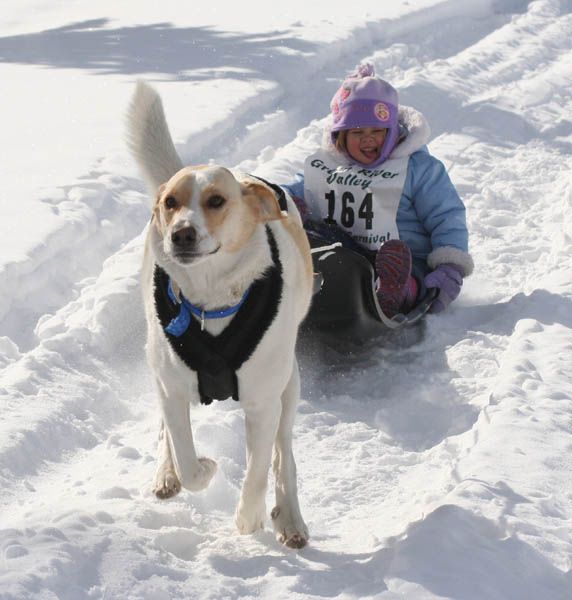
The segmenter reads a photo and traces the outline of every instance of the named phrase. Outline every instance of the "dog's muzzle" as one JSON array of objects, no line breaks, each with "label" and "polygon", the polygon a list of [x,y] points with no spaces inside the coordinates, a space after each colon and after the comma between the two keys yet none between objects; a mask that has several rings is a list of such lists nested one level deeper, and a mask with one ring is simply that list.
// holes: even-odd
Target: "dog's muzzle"
[{"label": "dog's muzzle", "polygon": [[188,252],[193,251],[196,245],[197,237],[197,232],[195,228],[191,226],[187,226],[172,233],[171,240],[173,246],[177,252],[182,251]]},{"label": "dog's muzzle", "polygon": [[220,249],[220,245],[209,251],[205,251],[201,246],[200,240],[196,229],[192,226],[186,226],[176,231],[171,234],[172,254],[177,261],[184,264],[188,264],[197,261],[198,259],[205,258],[216,253]]},{"label": "dog's muzzle", "polygon": [[187,226],[173,232],[171,235],[171,242],[173,250],[173,254],[175,258],[182,262],[189,262],[195,259],[199,253],[197,251],[197,230],[191,226]]}]

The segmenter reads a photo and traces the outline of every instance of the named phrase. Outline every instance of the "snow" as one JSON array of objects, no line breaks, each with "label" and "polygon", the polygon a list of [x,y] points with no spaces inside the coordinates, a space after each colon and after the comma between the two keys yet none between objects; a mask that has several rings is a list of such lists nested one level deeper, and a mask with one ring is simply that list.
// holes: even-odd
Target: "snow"
[{"label": "snow", "polygon": [[[472,0],[464,3],[440,0],[314,4],[293,0],[275,10],[257,0],[212,3],[192,10],[174,2],[5,0],[0,35],[0,75],[2,79],[0,244],[0,599],[163,598],[323,598],[563,600],[572,597],[572,260],[572,60],[572,4],[566,0]],[[409,349],[381,344],[369,346],[350,363],[302,361],[303,393],[295,430],[301,508],[312,533],[309,546],[298,553],[279,546],[269,526],[252,536],[238,536],[232,519],[245,469],[243,419],[240,407],[229,401],[192,411],[194,434],[200,452],[217,460],[220,470],[207,490],[160,501],[151,492],[159,422],[157,399],[143,357],[144,325],[138,279],[150,201],[123,141],[125,111],[137,78],[147,79],[160,91],[178,150],[186,162],[214,162],[248,170],[278,182],[290,181],[319,142],[330,98],[342,76],[365,58],[398,87],[402,102],[421,109],[432,126],[431,151],[444,161],[467,206],[475,271],[446,315],[427,317],[423,337]]]}]

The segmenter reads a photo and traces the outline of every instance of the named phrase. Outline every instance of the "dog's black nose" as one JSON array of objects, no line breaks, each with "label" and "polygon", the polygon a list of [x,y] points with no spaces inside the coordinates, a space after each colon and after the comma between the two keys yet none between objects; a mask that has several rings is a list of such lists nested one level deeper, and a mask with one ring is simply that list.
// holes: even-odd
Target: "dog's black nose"
[{"label": "dog's black nose", "polygon": [[171,240],[174,246],[178,248],[190,247],[196,242],[197,236],[197,232],[195,228],[190,226],[179,229],[171,234]]}]

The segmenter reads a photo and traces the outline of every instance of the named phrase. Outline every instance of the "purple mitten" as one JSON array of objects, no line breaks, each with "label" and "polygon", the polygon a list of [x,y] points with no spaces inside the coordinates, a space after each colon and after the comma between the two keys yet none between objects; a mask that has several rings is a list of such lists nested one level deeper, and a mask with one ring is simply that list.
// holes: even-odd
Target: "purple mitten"
[{"label": "purple mitten", "polygon": [[431,309],[432,314],[442,312],[459,295],[463,281],[464,271],[460,266],[448,263],[438,265],[436,269],[430,273],[425,277],[424,282],[427,288],[438,288],[440,292],[437,298],[433,303]]}]

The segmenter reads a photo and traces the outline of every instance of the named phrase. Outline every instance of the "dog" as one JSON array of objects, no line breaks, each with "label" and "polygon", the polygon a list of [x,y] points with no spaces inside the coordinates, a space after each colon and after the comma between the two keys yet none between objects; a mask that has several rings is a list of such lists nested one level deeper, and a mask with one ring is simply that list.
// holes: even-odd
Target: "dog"
[{"label": "dog", "polygon": [[310,537],[299,506],[295,463],[292,448],[292,431],[301,388],[295,350],[298,328],[311,302],[313,273],[310,249],[295,203],[277,187],[250,175],[235,173],[221,166],[183,166],[172,142],[159,94],[147,84],[138,82],[128,113],[128,144],[151,188],[157,191],[146,238],[141,278],[147,324],[146,357],[155,377],[162,413],[157,470],[153,490],[158,498],[172,497],[183,487],[194,492],[206,488],[217,470],[216,461],[196,455],[190,420],[190,405],[233,397],[240,402],[245,414],[247,467],[234,519],[240,532],[247,535],[263,527],[266,519],[265,495],[270,464],[275,474],[276,504],[270,514],[277,539],[289,547],[302,548]]}]

